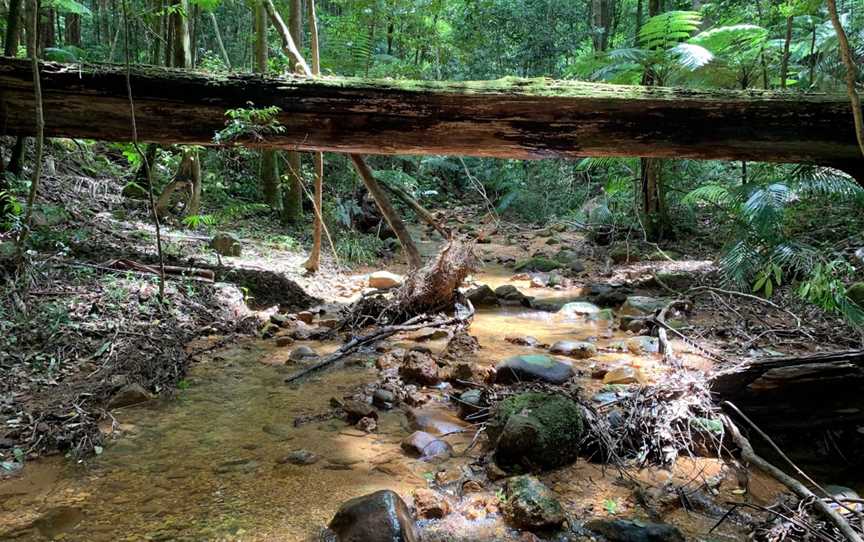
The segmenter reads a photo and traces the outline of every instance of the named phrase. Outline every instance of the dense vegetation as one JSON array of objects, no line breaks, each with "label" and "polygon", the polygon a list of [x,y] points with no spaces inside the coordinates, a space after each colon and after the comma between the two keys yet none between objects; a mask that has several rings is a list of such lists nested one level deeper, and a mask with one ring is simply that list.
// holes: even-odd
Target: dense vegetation
[{"label": "dense vegetation", "polygon": [[[596,0],[589,2],[486,0],[333,0],[317,2],[321,73],[377,78],[468,80],[512,76],[561,78],[618,83],[735,89],[783,89],[791,93],[818,91],[844,94],[846,73],[839,51],[838,38],[823,2],[814,0],[750,1]],[[526,161],[405,156],[370,160],[381,181],[399,186],[429,205],[468,195],[487,202],[491,212],[538,225],[564,219],[603,238],[660,242],[697,238],[718,257],[729,284],[769,296],[780,286],[795,281],[802,297],[861,324],[864,314],[844,293],[853,276],[864,190],[840,171],[813,166],[633,159],[602,159]],[[260,71],[274,76],[293,72],[295,65],[268,10],[280,11],[304,58],[312,58],[308,5],[302,1],[164,0],[123,0],[109,4],[103,1],[46,0],[41,3],[38,55],[46,60],[167,65],[213,73]],[[305,241],[313,207],[309,197],[315,168],[310,155],[251,151],[243,148],[136,148],[125,141],[107,145],[78,140],[77,148],[104,158],[93,159],[128,179],[127,194],[147,192],[149,163],[160,215],[191,228],[213,228],[240,215],[280,216],[288,234]],[[343,260],[370,261],[385,245],[373,231],[359,226],[366,206],[361,183],[345,156],[326,156],[323,214]],[[226,144],[239,135],[262,137],[278,129],[266,104],[234,111],[214,141]],[[30,2],[10,0],[3,28],[7,54],[25,55]],[[864,10],[852,0],[837,5],[856,63],[864,62]],[[20,156],[29,145],[9,140],[5,189],[12,194],[26,194],[30,177]],[[20,230],[23,207],[11,198],[4,228]],[[193,180],[188,198],[177,181]],[[858,86],[864,82],[864,70],[858,70]]]}]

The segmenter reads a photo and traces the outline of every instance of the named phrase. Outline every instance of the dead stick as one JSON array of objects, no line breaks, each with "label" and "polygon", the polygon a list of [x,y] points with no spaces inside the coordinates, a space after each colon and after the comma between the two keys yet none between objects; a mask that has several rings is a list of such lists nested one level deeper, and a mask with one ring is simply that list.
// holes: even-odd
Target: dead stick
[{"label": "dead stick", "polygon": [[452,235],[451,231],[440,224],[435,219],[430,212],[421,205],[404,190],[397,186],[384,182],[382,185],[412,209],[418,217],[434,228],[437,231],[446,239],[450,239]]},{"label": "dead stick", "polygon": [[727,415],[720,415],[733,440],[741,449],[741,456],[745,460],[771,476],[791,490],[802,499],[812,499],[815,507],[827,520],[834,524],[849,542],[864,542],[861,537],[839,513],[828,505],[824,500],[820,499],[809,489],[797,480],[762,458],[755,453],[750,442],[743,436],[738,428]]}]

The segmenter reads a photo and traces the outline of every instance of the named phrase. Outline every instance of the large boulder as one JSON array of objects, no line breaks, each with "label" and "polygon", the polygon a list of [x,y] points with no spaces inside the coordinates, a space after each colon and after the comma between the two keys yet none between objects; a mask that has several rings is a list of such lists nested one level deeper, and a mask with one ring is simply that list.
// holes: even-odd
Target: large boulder
[{"label": "large boulder", "polygon": [[492,288],[485,284],[482,284],[469,289],[465,293],[466,298],[476,307],[482,307],[497,306],[499,303],[497,296]]},{"label": "large boulder", "polygon": [[526,475],[511,478],[505,483],[504,492],[507,498],[503,511],[506,518],[514,527],[531,531],[548,529],[561,527],[565,519],[564,510],[553,492],[535,477]]},{"label": "large boulder", "polygon": [[490,440],[494,445],[494,458],[497,465],[506,471],[517,472],[535,471],[556,468],[570,463],[576,459],[583,430],[582,413],[578,403],[563,395],[537,392],[529,392],[509,397],[498,404],[487,426],[487,430]]},{"label": "large boulder", "polygon": [[644,296],[628,296],[620,311],[622,315],[637,316],[649,316],[662,309],[667,305],[668,301],[663,299]]},{"label": "large boulder", "polygon": [[597,354],[597,348],[593,343],[581,341],[576,341],[562,340],[553,344],[550,349],[550,353],[562,355],[579,359],[587,359]]},{"label": "large boulder", "polygon": [[594,316],[600,313],[601,308],[592,303],[581,301],[571,302],[564,305],[559,309],[557,314],[565,318],[585,318]]},{"label": "large boulder", "polygon": [[343,504],[329,524],[329,528],[336,536],[337,542],[417,542],[419,538],[413,517],[408,507],[398,494],[389,490],[382,490],[371,494],[351,499]]},{"label": "large boulder", "polygon": [[368,282],[369,287],[384,290],[391,289],[400,286],[404,280],[400,275],[385,271],[377,271],[371,274],[370,274]]},{"label": "large boulder", "polygon": [[515,286],[508,284],[497,287],[494,292],[499,302],[504,305],[517,305],[530,306],[530,298],[521,293]]},{"label": "large boulder", "polygon": [[595,519],[584,523],[587,529],[601,535],[610,542],[685,542],[685,536],[675,527],[670,525],[618,519]]},{"label": "large boulder", "polygon": [[496,382],[503,384],[528,381],[539,381],[554,384],[562,384],[574,376],[574,370],[570,364],[550,356],[539,354],[529,354],[510,357],[496,364]]},{"label": "large boulder", "polygon": [[232,234],[223,232],[215,235],[210,242],[210,247],[217,252],[220,256],[238,257],[241,255],[242,247],[240,240]]}]

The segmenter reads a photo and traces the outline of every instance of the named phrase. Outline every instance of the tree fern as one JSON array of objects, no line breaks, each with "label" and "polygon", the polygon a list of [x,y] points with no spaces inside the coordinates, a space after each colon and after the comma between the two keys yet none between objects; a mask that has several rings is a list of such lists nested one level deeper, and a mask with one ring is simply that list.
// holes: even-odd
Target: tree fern
[{"label": "tree fern", "polygon": [[666,50],[689,38],[699,27],[702,21],[700,14],[694,11],[671,11],[649,18],[639,31],[639,42],[642,47],[649,50]]}]

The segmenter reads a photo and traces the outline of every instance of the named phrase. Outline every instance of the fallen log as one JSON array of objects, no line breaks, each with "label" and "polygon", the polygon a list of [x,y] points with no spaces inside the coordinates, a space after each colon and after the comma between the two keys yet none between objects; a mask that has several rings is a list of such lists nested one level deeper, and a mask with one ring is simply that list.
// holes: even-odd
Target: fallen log
[{"label": "fallen log", "polygon": [[735,368],[727,369],[713,376],[709,384],[713,395],[720,399],[734,403],[761,427],[773,431],[786,431],[798,429],[825,429],[847,426],[864,422],[864,395],[861,391],[864,380],[864,350],[770,358],[754,361]]},{"label": "fallen log", "polygon": [[[141,65],[132,69],[130,79],[137,115],[137,129],[141,142],[212,145],[213,134],[224,127],[226,109],[277,105],[283,132],[249,144],[261,147],[376,154],[437,154],[521,158],[624,156],[815,163],[843,168],[864,181],[864,162],[858,149],[847,96],[763,91],[719,91],[612,85],[544,79],[506,79],[478,82],[433,82],[331,78],[274,78],[248,74],[212,75]],[[131,128],[124,67],[115,65],[64,64],[44,62],[41,69],[46,136],[88,138],[113,141],[130,140]],[[27,59],[0,58],[0,135],[29,135],[34,132],[32,76]]]}]

